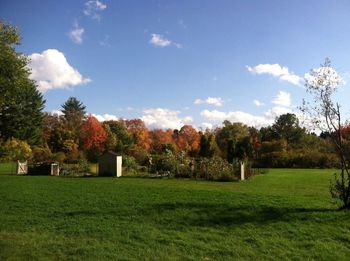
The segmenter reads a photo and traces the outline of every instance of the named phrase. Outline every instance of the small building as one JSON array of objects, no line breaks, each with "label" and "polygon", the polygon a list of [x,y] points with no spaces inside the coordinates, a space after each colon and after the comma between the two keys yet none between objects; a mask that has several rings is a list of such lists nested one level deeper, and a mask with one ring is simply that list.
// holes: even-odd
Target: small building
[{"label": "small building", "polygon": [[122,156],[121,156],[114,152],[110,151],[106,151],[99,157],[98,164],[98,172],[99,176],[114,176],[118,177],[122,176]]}]

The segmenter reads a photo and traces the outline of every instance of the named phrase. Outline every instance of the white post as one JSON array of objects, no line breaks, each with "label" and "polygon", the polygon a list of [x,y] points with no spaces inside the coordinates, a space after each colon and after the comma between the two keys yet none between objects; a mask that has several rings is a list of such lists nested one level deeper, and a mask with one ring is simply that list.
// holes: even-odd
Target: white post
[{"label": "white post", "polygon": [[241,180],[245,180],[245,175],[244,171],[245,171],[244,167],[244,163],[242,160],[240,163],[240,168]]},{"label": "white post", "polygon": [[117,176],[118,177],[122,176],[122,156],[117,156],[116,168],[117,168],[116,172]]}]

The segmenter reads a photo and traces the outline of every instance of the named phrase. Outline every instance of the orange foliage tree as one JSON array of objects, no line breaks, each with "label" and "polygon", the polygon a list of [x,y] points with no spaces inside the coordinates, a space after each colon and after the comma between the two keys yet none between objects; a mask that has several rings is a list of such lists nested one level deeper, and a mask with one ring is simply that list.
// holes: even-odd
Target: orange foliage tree
[{"label": "orange foliage tree", "polygon": [[134,144],[139,148],[144,150],[148,152],[150,148],[151,144],[151,140],[149,134],[149,132],[144,123],[141,119],[134,119],[130,120],[124,120],[124,123],[128,131],[128,132],[132,134],[134,140]]},{"label": "orange foliage tree", "polygon": [[174,142],[172,135],[173,135],[173,131],[170,129],[169,129],[165,131],[161,129],[154,129],[156,130],[152,130],[149,132],[152,143],[151,144],[151,151],[154,153],[161,153],[164,147],[164,145],[168,144],[172,144],[175,145]]},{"label": "orange foliage tree", "polygon": [[200,145],[200,135],[197,130],[190,125],[184,125],[180,130],[179,132],[178,145],[181,150],[185,150],[187,152],[193,153],[197,153],[199,149]]}]

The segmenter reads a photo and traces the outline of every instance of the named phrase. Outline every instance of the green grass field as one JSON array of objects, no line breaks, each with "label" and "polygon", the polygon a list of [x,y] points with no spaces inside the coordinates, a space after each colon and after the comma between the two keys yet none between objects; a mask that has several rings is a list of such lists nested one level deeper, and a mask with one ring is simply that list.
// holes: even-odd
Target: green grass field
[{"label": "green grass field", "polygon": [[330,197],[328,189],[333,170],[297,170],[275,169],[264,175],[257,176],[244,182],[226,183],[186,180],[164,179],[112,178],[69,178],[59,177],[0,175],[0,260],[143,260],[303,260],[307,259],[326,260],[350,260],[350,213],[346,211],[337,211],[337,205]]}]

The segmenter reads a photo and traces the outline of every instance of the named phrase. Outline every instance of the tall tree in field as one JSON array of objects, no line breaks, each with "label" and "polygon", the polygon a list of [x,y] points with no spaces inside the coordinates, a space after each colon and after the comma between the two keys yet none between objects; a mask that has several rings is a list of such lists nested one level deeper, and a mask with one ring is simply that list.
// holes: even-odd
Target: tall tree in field
[{"label": "tall tree in field", "polygon": [[98,155],[104,150],[105,146],[106,137],[106,133],[100,122],[94,117],[90,115],[89,115],[84,122],[82,127],[83,139],[83,148],[84,148],[91,160],[96,160]]},{"label": "tall tree in field", "polygon": [[304,133],[305,135],[305,129],[301,128],[299,124],[299,121],[295,114],[289,113],[281,115],[277,118],[276,118],[275,122],[272,126],[272,130],[275,135],[276,139],[283,139],[286,141],[287,147],[287,151],[289,146],[292,143],[298,143],[301,139],[303,135]]},{"label": "tall tree in field", "polygon": [[21,140],[25,140],[31,145],[35,145],[41,143],[42,112],[45,102],[41,93],[37,90],[35,81],[29,79],[30,71],[27,66],[29,61],[26,56],[16,51],[14,46],[20,44],[20,37],[17,28],[0,21],[0,109],[0,138],[6,139],[13,137]]},{"label": "tall tree in field", "polygon": [[336,91],[338,87],[343,81],[336,71],[332,68],[330,60],[327,58],[320,68],[312,70],[309,75],[305,78],[305,86],[307,90],[312,96],[312,101],[308,102],[304,100],[303,102],[302,111],[306,113],[311,120],[320,130],[329,132],[335,148],[341,163],[341,170],[339,174],[335,176],[334,182],[331,186],[330,190],[333,197],[341,200],[343,209],[350,209],[350,173],[349,169],[350,163],[350,157],[346,152],[346,148],[342,132],[344,121],[341,116],[341,105],[333,100],[333,95]]},{"label": "tall tree in field", "polygon": [[104,129],[106,134],[105,149],[107,150],[114,151],[116,150],[117,142],[117,137],[115,133],[113,133],[109,125],[104,123],[102,125]]},{"label": "tall tree in field", "polygon": [[78,100],[74,97],[70,97],[62,106],[62,111],[64,115],[64,119],[66,120],[66,125],[68,130],[72,132],[72,137],[75,142],[75,143],[79,144],[79,140],[82,126],[86,111],[85,112],[86,107]]}]

